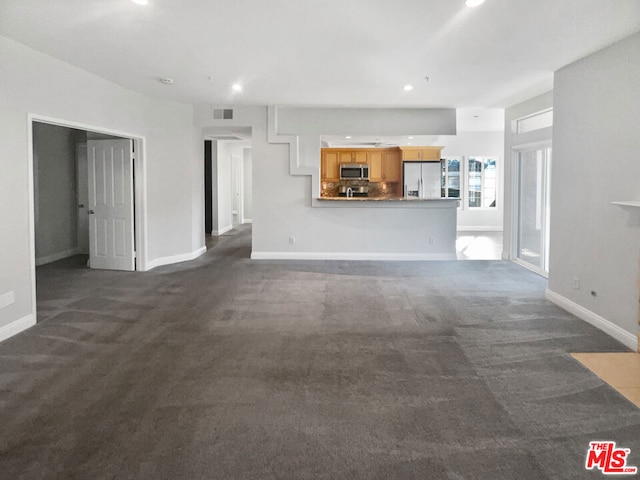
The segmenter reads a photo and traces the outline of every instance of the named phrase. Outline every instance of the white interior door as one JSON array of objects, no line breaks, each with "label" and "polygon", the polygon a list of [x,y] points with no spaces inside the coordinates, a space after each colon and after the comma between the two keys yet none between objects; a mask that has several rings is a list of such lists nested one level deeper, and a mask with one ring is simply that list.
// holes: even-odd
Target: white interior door
[{"label": "white interior door", "polygon": [[115,140],[91,140],[87,141],[89,192],[88,204],[90,243],[90,268],[134,271],[135,267],[134,236],[133,154],[131,139],[117,139]]}]

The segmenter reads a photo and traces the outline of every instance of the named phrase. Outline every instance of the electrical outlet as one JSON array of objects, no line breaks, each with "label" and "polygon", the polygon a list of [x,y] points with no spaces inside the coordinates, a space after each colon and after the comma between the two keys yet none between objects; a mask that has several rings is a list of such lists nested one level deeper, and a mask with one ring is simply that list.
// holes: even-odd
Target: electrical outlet
[{"label": "electrical outlet", "polygon": [[289,236],[289,243],[290,245],[294,245],[296,240],[295,237],[296,236]]},{"label": "electrical outlet", "polygon": [[429,237],[428,239],[428,243],[430,244],[434,244],[435,243],[435,239],[433,237]]},{"label": "electrical outlet", "polygon": [[580,283],[578,278],[574,277],[573,277],[572,281],[572,285],[574,289],[579,290],[580,288]]}]

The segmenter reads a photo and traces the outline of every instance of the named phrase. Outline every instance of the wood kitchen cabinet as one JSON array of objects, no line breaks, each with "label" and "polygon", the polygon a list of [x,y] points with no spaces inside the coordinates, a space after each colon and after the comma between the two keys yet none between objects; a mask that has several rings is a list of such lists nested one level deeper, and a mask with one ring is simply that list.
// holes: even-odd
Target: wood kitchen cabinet
[{"label": "wood kitchen cabinet", "polygon": [[426,147],[400,147],[402,154],[402,161],[440,161],[441,157],[441,151],[444,147],[434,146]]},{"label": "wood kitchen cabinet", "polygon": [[352,160],[353,152],[349,150],[341,150],[337,152],[340,164],[351,163],[352,163]]},{"label": "wood kitchen cabinet", "polygon": [[366,164],[367,162],[367,152],[365,151],[354,151],[353,154],[352,162],[358,164]]},{"label": "wood kitchen cabinet", "polygon": [[356,163],[369,165],[369,176],[370,181],[375,183],[386,182],[400,182],[402,178],[402,152],[398,147],[377,149],[373,148],[351,149],[339,149],[323,148],[321,151],[321,180],[325,182],[338,182],[340,178],[340,164]]},{"label": "wood kitchen cabinet", "polygon": [[372,182],[380,182],[384,180],[383,167],[383,163],[384,153],[381,149],[376,151],[371,151],[367,153],[367,160],[366,162],[369,166],[369,180]]},{"label": "wood kitchen cabinet", "polygon": [[370,167],[369,173],[371,182],[399,182],[401,179],[401,153],[399,149],[396,148],[392,149],[380,149],[370,152],[368,158],[368,163]]},{"label": "wood kitchen cabinet", "polygon": [[339,163],[344,164],[348,163],[363,164],[367,164],[367,149],[348,149],[343,150],[338,150]]},{"label": "wood kitchen cabinet", "polygon": [[396,149],[392,150],[388,150],[384,153],[382,165],[383,177],[384,181],[391,182],[400,182],[402,174],[402,155],[400,151]]},{"label": "wood kitchen cabinet", "polygon": [[321,162],[321,177],[322,181],[336,182],[339,181],[340,173],[339,169],[340,161],[340,157],[338,152],[326,149],[322,149]]}]

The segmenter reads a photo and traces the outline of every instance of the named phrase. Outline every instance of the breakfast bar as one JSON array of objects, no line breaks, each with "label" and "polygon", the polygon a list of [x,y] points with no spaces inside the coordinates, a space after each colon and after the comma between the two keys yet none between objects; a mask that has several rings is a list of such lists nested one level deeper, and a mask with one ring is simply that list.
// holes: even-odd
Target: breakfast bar
[{"label": "breakfast bar", "polygon": [[314,207],[342,208],[346,207],[353,208],[392,208],[451,209],[455,219],[459,200],[454,198],[435,198],[419,199],[400,197],[319,197],[312,202]]}]

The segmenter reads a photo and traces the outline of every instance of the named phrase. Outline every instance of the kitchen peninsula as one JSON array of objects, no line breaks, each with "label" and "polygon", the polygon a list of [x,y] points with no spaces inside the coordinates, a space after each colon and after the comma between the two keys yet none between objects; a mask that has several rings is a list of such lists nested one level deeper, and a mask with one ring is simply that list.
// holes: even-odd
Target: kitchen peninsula
[{"label": "kitchen peninsula", "polygon": [[[401,260],[456,260],[455,244],[456,240],[458,198],[442,198],[440,184],[441,180],[440,161],[442,147],[420,147],[368,148],[321,148],[321,168],[320,195],[312,200],[312,206],[328,209],[336,209],[337,215],[331,217],[331,222],[344,224],[346,218],[350,218],[349,223],[355,237],[362,235],[375,237],[377,244],[385,245],[384,249],[372,254],[365,251],[349,255],[350,258]],[[361,239],[356,242],[360,249],[368,244]],[[411,172],[415,173],[412,181],[408,176]],[[421,173],[418,179],[415,175],[416,170]]]},{"label": "kitchen peninsula", "polygon": [[[329,222],[349,229],[349,235],[358,247],[358,252],[346,255],[347,258],[396,260],[456,260],[456,250],[457,210],[459,198],[441,198],[440,158],[442,147],[421,147],[369,148],[321,148],[321,173],[319,195],[312,199],[312,207],[324,209],[332,209],[337,213],[326,218]],[[430,172],[427,176],[413,182],[403,175],[424,168]],[[342,258],[329,255],[323,258]],[[367,252],[375,247],[375,253]]]}]

